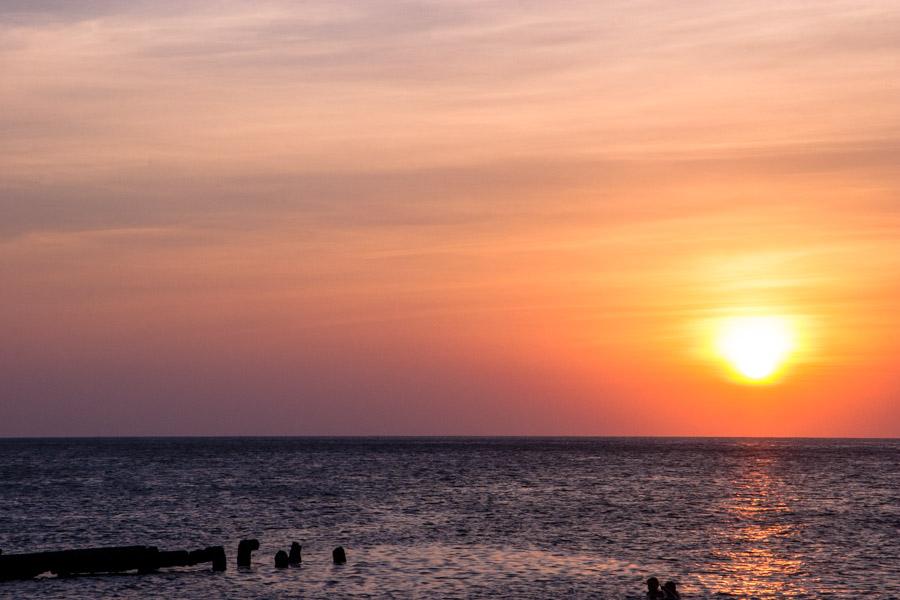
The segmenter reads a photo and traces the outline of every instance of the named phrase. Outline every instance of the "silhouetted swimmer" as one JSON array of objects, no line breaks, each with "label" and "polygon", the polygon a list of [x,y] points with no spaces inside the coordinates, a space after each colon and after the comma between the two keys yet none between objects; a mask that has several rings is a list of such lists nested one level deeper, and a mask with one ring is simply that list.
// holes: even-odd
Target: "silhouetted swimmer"
[{"label": "silhouetted swimmer", "polygon": [[237,563],[239,567],[247,567],[251,566],[251,555],[254,550],[258,550],[260,546],[258,539],[244,539],[239,542],[238,548]]},{"label": "silhouetted swimmer", "polygon": [[301,552],[302,546],[295,542],[291,544],[289,555],[289,563],[292,565],[299,565],[302,561]]},{"label": "silhouetted swimmer", "polygon": [[659,580],[655,577],[650,577],[647,582],[648,591],[646,597],[650,600],[657,600],[664,599],[664,593],[660,589],[660,585]]},{"label": "silhouetted swimmer", "polygon": [[667,581],[662,587],[664,594],[664,600],[680,600],[681,596],[677,589],[676,583],[672,581]]},{"label": "silhouetted swimmer", "polygon": [[287,568],[289,565],[289,559],[288,555],[285,551],[281,550],[276,553],[274,559],[275,567],[280,569],[283,568]]},{"label": "silhouetted swimmer", "polygon": [[332,557],[333,555],[333,560],[334,564],[342,564],[346,563],[347,559],[346,558],[346,554],[344,548],[339,546],[333,550]]}]

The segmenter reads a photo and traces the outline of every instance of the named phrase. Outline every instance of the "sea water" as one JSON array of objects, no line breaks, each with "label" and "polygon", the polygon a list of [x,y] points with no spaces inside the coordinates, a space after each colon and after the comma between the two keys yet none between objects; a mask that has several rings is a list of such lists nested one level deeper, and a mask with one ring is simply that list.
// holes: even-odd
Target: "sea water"
[{"label": "sea water", "polygon": [[[0,546],[4,553],[139,544],[173,550],[225,545],[229,562],[225,574],[200,566],[145,575],[122,574],[0,583],[1,598],[344,598],[642,598],[647,576],[678,582],[684,598],[900,598],[900,440],[415,438],[181,438],[0,440]],[[302,567],[275,570],[272,556],[296,541],[303,545]],[[236,546],[241,538],[261,540],[250,570],[236,568]],[[341,544],[348,552],[346,565],[332,565],[331,550]]]}]

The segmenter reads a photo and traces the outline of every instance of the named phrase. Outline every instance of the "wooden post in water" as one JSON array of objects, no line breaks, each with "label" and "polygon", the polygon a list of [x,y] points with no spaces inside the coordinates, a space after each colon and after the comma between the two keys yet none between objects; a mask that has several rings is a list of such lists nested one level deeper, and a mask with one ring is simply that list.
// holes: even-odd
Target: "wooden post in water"
[{"label": "wooden post in water", "polygon": [[256,539],[244,539],[239,542],[237,554],[237,565],[240,567],[250,567],[251,565],[252,552],[259,549],[260,545],[259,541]]},{"label": "wooden post in water", "polygon": [[289,563],[292,565],[299,565],[302,561],[301,552],[302,546],[296,542],[292,542],[289,553]]}]

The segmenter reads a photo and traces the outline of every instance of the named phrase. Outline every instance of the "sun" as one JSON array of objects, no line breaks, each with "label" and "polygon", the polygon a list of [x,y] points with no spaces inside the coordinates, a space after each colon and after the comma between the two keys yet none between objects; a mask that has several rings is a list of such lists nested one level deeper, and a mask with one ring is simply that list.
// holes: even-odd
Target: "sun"
[{"label": "sun", "polygon": [[762,383],[772,380],[777,374],[794,347],[794,337],[790,321],[784,317],[770,316],[745,316],[726,319],[719,326],[716,337],[716,351],[739,377],[749,382]]}]

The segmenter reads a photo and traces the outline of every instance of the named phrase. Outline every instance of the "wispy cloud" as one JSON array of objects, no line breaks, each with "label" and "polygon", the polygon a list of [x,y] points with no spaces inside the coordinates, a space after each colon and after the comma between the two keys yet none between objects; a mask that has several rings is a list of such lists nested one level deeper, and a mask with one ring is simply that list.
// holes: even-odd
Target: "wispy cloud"
[{"label": "wispy cloud", "polygon": [[[900,117],[900,10],[893,1],[747,2],[431,1],[96,1],[6,0],[0,6],[0,329],[7,331],[4,374],[31,373],[63,356],[83,356],[85,374],[58,374],[59,390],[113,371],[121,358],[137,380],[169,372],[144,349],[224,375],[254,363],[271,378],[249,375],[245,390],[257,385],[280,397],[304,396],[306,416],[346,390],[347,372],[368,365],[357,385],[373,385],[356,407],[392,405],[374,373],[383,367],[394,391],[418,395],[423,383],[403,385],[404,370],[430,372],[437,388],[478,372],[474,395],[512,398],[521,390],[508,372],[539,364],[550,381],[572,381],[579,391],[564,409],[573,428],[590,415],[627,415],[630,387],[677,363],[695,341],[689,323],[754,303],[829,323],[817,359],[837,371],[850,354],[887,369],[899,265]],[[614,387],[622,395],[600,411],[587,400]],[[497,382],[472,365],[474,355],[496,366]],[[188,394],[189,373],[176,369],[172,388]],[[207,399],[228,391],[213,382],[202,392]],[[439,414],[472,425],[448,404]],[[259,365],[278,355],[275,371]],[[549,396],[562,389],[534,384]]]}]

